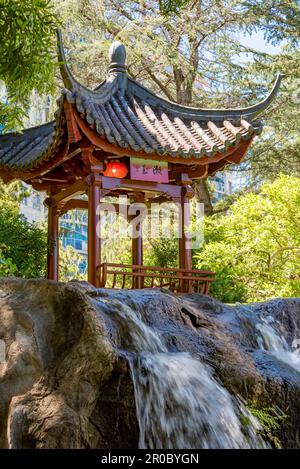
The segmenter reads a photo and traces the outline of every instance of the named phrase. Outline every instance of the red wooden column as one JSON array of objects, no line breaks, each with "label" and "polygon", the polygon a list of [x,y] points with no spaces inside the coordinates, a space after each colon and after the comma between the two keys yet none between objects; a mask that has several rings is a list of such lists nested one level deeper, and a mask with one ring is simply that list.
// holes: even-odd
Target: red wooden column
[{"label": "red wooden column", "polygon": [[[191,270],[192,266],[192,255],[191,242],[188,231],[190,227],[191,218],[190,211],[190,200],[194,195],[191,187],[187,186],[182,188],[182,195],[180,203],[180,221],[179,225],[180,229],[179,238],[179,267],[187,270]],[[189,288],[189,281],[182,281],[182,288],[184,292],[188,292]]]},{"label": "red wooden column", "polygon": [[101,188],[95,184],[94,178],[92,176],[89,181],[88,194],[88,281],[95,286],[99,288],[100,282],[99,273],[98,269],[101,263],[101,244],[100,233],[97,233],[97,230],[100,230],[100,215],[97,211],[101,196]]},{"label": "red wooden column", "polygon": [[[143,223],[139,222],[136,227],[137,235],[136,237],[132,238],[132,264],[135,265],[139,266],[143,266],[143,245],[142,228],[142,224]],[[133,277],[133,288],[137,288],[138,289],[143,288],[143,279],[138,277]]]},{"label": "red wooden column", "polygon": [[59,218],[56,207],[49,205],[48,208],[48,230],[47,263],[47,279],[58,281],[58,263],[59,241],[58,233],[59,225]]},{"label": "red wooden column", "polygon": [[[141,207],[137,207],[135,214],[128,214],[128,221],[131,223],[137,216],[140,217],[139,222],[135,224],[135,231],[134,236],[132,239],[132,265],[143,266],[143,232],[142,228],[144,217],[144,205],[141,205]],[[133,277],[132,284],[132,288],[138,289],[143,288],[144,283],[143,278]],[[145,200],[145,194],[141,193],[135,195],[134,199],[136,203],[144,204]],[[139,269],[134,269],[133,272],[135,273],[139,272]]]}]

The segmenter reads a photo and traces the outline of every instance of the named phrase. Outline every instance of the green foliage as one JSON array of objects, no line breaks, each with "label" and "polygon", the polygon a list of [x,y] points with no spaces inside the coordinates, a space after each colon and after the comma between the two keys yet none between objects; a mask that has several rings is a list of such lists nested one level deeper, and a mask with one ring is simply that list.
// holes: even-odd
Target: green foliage
[{"label": "green foliage", "polygon": [[261,436],[265,439],[269,440],[272,445],[277,449],[281,449],[282,447],[280,440],[280,430],[288,417],[285,413],[280,415],[272,408],[257,408],[252,402],[248,402],[247,407],[253,416],[257,418],[262,428],[260,432]]},{"label": "green foliage", "polygon": [[196,254],[197,266],[201,269],[209,268],[217,273],[216,281],[212,287],[212,295],[224,302],[245,301],[259,301],[278,296],[300,296],[300,180],[296,177],[282,175],[272,183],[263,184],[259,193],[249,193],[242,196],[233,204],[229,213],[221,216],[215,215],[205,222],[205,243],[202,249]]},{"label": "green foliage", "polygon": [[18,213],[19,209],[19,204],[23,199],[25,197],[29,195],[30,189],[26,188],[20,181],[16,181],[11,183],[7,185],[3,184],[0,178],[0,197],[1,205],[12,208]]},{"label": "green foliage", "polygon": [[46,251],[46,244],[45,231],[33,224],[27,222],[24,217],[18,214],[16,215],[14,211],[0,207],[0,243],[6,248],[2,250],[5,257],[11,261],[16,267],[14,274],[18,276],[27,278],[40,277],[44,277],[45,273]]},{"label": "green foliage", "polygon": [[[101,235],[101,248],[102,250],[101,255],[104,262],[111,262],[116,263],[131,264],[131,251],[132,241],[129,234],[127,221],[124,217],[113,214],[107,214],[106,217],[102,216]],[[114,199],[107,199],[112,201]]]},{"label": "green foliage", "polygon": [[245,301],[247,297],[247,287],[243,283],[243,282],[238,280],[230,265],[222,267],[220,266],[218,270],[216,271],[215,280],[210,290],[210,294],[215,297],[226,303],[230,303],[231,304],[236,302]]},{"label": "green foliage", "polygon": [[279,173],[300,175],[299,125],[300,113],[299,101],[300,95],[300,55],[299,48],[289,45],[283,48],[281,53],[275,56],[267,57],[262,60],[257,60],[248,66],[249,77],[254,81],[261,77],[269,70],[280,71],[286,74],[281,87],[281,92],[279,96],[270,108],[264,114],[265,119],[264,132],[259,138],[255,140],[242,165],[237,168],[242,174],[250,176],[250,183],[253,185],[258,185],[265,180],[273,180],[277,177]]},{"label": "green foliage", "polygon": [[158,266],[163,267],[178,267],[178,239],[174,238],[167,238],[163,237],[163,238],[154,239],[150,239],[149,242],[148,265]]},{"label": "green foliage", "polygon": [[27,278],[38,277],[44,277],[45,273],[46,257],[46,233],[44,229],[32,223],[27,222],[22,215],[19,214],[19,199],[24,195],[24,191],[20,189],[20,183],[14,183],[8,186],[0,185],[0,275],[14,275]]},{"label": "green foliage", "polygon": [[190,0],[159,0],[159,5],[161,13],[167,16],[170,15],[175,14],[179,14],[180,11],[188,4]]},{"label": "green foliage", "polygon": [[213,212],[216,214],[217,213],[225,213],[230,209],[232,205],[238,198],[247,193],[252,191],[252,192],[256,190],[255,188],[250,188],[252,187],[248,185],[240,188],[236,190],[231,194],[226,194],[214,204]]},{"label": "green foliage", "polygon": [[297,44],[296,37],[299,32],[300,21],[299,12],[299,0],[286,0],[282,2],[274,2],[274,0],[242,0],[240,3],[241,8],[251,10],[253,17],[255,17],[257,22],[256,27],[259,27],[264,33],[265,38],[269,40],[272,44],[276,44],[279,40],[293,39],[293,43]]},{"label": "green foliage", "polygon": [[239,417],[240,422],[243,427],[246,427],[250,425],[251,421],[249,417],[243,414],[240,414]]},{"label": "green foliage", "polygon": [[17,266],[15,265],[10,257],[6,257],[5,250],[6,252],[7,248],[4,244],[2,247],[0,245],[0,277],[3,276],[10,276],[15,274],[17,270]]},{"label": "green foliage", "polygon": [[39,94],[52,91],[54,86],[54,49],[53,36],[54,29],[58,24],[58,20],[54,13],[52,3],[47,0],[0,0],[0,33],[1,37],[0,48],[0,78],[6,85],[9,106],[0,102],[0,123],[5,124],[8,129],[21,125],[21,120],[28,106],[32,90],[36,89]]},{"label": "green foliage", "polygon": [[10,131],[16,128],[22,128],[23,120],[26,116],[26,112],[24,108],[20,105],[12,105],[8,103],[0,102],[0,125],[4,127],[5,130]]},{"label": "green foliage", "polygon": [[80,263],[83,263],[84,257],[75,250],[72,246],[67,246],[65,249],[60,243],[59,250],[59,280],[64,281],[69,281],[73,279],[82,280],[86,280],[86,275],[80,272]]}]

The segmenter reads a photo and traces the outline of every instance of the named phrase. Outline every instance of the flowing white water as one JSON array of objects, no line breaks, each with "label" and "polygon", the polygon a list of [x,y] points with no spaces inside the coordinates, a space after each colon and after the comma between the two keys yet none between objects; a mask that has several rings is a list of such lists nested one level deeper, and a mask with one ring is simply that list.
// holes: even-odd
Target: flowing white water
[{"label": "flowing white water", "polygon": [[[140,434],[139,447],[152,449],[225,448],[261,448],[266,446],[261,438],[257,434],[259,427],[257,420],[213,378],[211,369],[187,353],[172,353],[168,352],[161,339],[158,332],[147,325],[137,314],[124,304],[119,303],[117,309],[119,319],[129,332],[131,339],[131,347],[135,352],[130,362],[132,376],[134,384],[136,404]],[[241,416],[248,421],[247,427],[241,424]]]},{"label": "flowing white water", "polygon": [[286,363],[299,372],[300,372],[300,339],[294,339],[290,348],[284,337],[279,335],[274,326],[274,319],[271,317],[267,317],[265,318],[261,318],[262,322],[257,324],[256,325],[256,329],[259,331],[258,342],[259,345],[262,350],[268,351],[282,362]]}]

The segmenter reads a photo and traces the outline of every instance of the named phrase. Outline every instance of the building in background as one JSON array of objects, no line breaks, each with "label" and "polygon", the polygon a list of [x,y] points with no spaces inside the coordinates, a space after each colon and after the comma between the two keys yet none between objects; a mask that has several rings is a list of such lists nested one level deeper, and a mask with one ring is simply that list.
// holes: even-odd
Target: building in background
[{"label": "building in background", "polygon": [[68,213],[64,214],[61,218],[60,223],[60,231],[62,242],[63,247],[71,246],[82,255],[85,257],[87,253],[87,235],[88,229],[87,216],[87,212],[83,211],[73,210]]},{"label": "building in background", "polygon": [[225,195],[230,195],[233,193],[234,189],[234,179],[235,177],[233,172],[229,171],[221,171],[223,172],[218,172],[214,177],[210,178],[210,181],[212,181],[214,185],[214,192],[212,202],[215,203],[222,199]]},{"label": "building in background", "polygon": [[85,274],[87,271],[87,260],[88,238],[88,227],[87,210],[73,210],[66,213],[60,217],[60,223],[59,228],[61,243],[63,248],[72,247],[79,255],[80,253],[81,258],[78,264],[80,274]]},{"label": "building in background", "polygon": [[47,208],[44,206],[43,201],[44,199],[43,194],[40,193],[31,189],[30,190],[30,194],[28,197],[24,197],[20,205],[20,211],[25,217],[29,222],[37,222],[46,221],[47,215]]},{"label": "building in background", "polygon": [[40,125],[45,123],[52,119],[50,119],[51,100],[50,96],[46,96],[42,97],[39,96],[36,91],[32,91],[31,101],[30,99],[31,105],[27,117],[24,121],[24,125],[28,127],[32,127]]},{"label": "building in background", "polygon": [[[86,272],[87,264],[87,235],[88,230],[87,223],[87,211],[82,211],[74,210],[65,214],[60,217],[60,230],[59,228],[61,243],[64,249],[70,246],[81,256],[79,267],[80,273],[84,274]],[[20,211],[29,222],[42,222],[47,220],[47,208],[43,202],[47,194],[40,193],[30,188],[30,193],[28,197],[24,197],[20,205]]]}]

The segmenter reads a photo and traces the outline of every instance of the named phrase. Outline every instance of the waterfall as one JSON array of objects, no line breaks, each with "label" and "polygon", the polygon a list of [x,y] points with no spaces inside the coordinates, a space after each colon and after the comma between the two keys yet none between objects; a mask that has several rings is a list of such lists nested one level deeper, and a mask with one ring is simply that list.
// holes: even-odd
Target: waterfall
[{"label": "waterfall", "polygon": [[[162,449],[242,448],[263,448],[267,447],[257,432],[260,428],[257,421],[237,398],[232,397],[224,387],[216,381],[210,367],[196,359],[186,352],[169,352],[161,339],[159,331],[147,325],[137,311],[118,301],[114,301],[115,311],[114,320],[118,321],[122,334],[125,338],[125,346],[129,359],[134,388],[138,422],[140,431],[139,448]],[[243,425],[242,421],[248,423]]]},{"label": "waterfall", "polygon": [[278,334],[276,330],[276,325],[273,317],[268,316],[260,319],[262,322],[256,324],[256,329],[258,330],[259,334],[257,338],[258,344],[262,350],[264,350],[272,354],[279,360],[289,365],[297,371],[300,372],[300,339],[295,338],[292,342],[290,347],[287,342],[283,336]]}]

